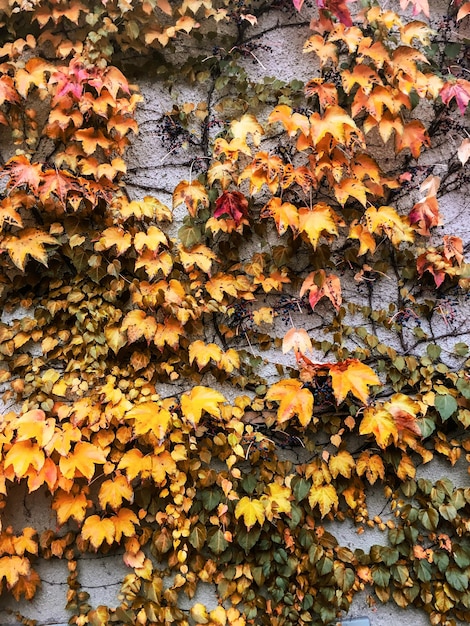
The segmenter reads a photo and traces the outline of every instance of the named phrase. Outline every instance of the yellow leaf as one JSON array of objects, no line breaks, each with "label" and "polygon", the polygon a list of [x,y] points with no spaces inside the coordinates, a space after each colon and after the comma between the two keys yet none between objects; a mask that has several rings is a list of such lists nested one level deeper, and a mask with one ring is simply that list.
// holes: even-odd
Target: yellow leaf
[{"label": "yellow leaf", "polygon": [[58,521],[60,525],[64,524],[71,518],[75,519],[77,522],[81,523],[85,517],[86,511],[89,506],[91,506],[91,501],[87,500],[86,493],[83,489],[77,493],[73,492],[68,493],[62,490],[58,490],[54,496],[52,507],[56,512]]},{"label": "yellow leaf", "polygon": [[152,401],[147,401],[134,406],[126,415],[126,419],[130,419],[134,420],[133,428],[136,436],[140,436],[152,432],[159,440],[163,440],[167,433],[172,422],[172,416],[168,410],[162,409],[160,405]]},{"label": "yellow leaf", "polygon": [[290,488],[276,483],[270,483],[267,488],[267,494],[265,494],[260,498],[265,507],[265,515],[268,520],[271,521],[275,518],[279,518],[279,513],[290,513],[292,508],[291,502],[292,498],[292,493]]},{"label": "yellow leaf", "polygon": [[73,453],[61,457],[59,463],[60,470],[65,478],[73,479],[82,475],[90,481],[95,472],[95,464],[104,464],[106,461],[106,454],[104,450],[87,442],[78,442],[75,446]]},{"label": "yellow leaf", "polygon": [[320,236],[325,232],[335,236],[338,235],[337,225],[343,223],[333,210],[326,203],[318,203],[311,209],[304,207],[299,209],[298,213],[299,217],[299,231],[305,233],[314,249],[316,249]]},{"label": "yellow leaf", "polygon": [[378,209],[374,207],[369,207],[364,214],[366,221],[368,230],[372,233],[383,233],[392,241],[393,245],[397,245],[401,242],[413,242],[414,238],[414,233],[408,218],[398,215],[394,208],[389,206],[383,206]]},{"label": "yellow leaf", "polygon": [[24,441],[19,441],[13,444],[9,451],[6,453],[4,464],[5,470],[12,465],[16,478],[21,478],[25,477],[29,467],[31,466],[38,471],[42,468],[45,458],[44,452],[40,448],[37,443],[33,443],[29,440]]},{"label": "yellow leaf", "polygon": [[111,520],[114,525],[115,530],[115,534],[114,538],[116,542],[120,541],[122,536],[129,537],[134,537],[136,534],[135,526],[140,524],[138,518],[134,512],[126,508],[121,508],[115,516],[111,517]]},{"label": "yellow leaf", "polygon": [[165,450],[159,454],[150,455],[151,463],[151,474],[153,481],[157,484],[163,483],[165,480],[167,475],[172,475],[178,470],[174,459],[168,451]]},{"label": "yellow leaf", "polygon": [[114,246],[116,246],[117,255],[120,256],[131,246],[132,242],[131,234],[120,227],[111,227],[104,230],[100,239],[95,245],[95,251],[101,251],[109,249]]},{"label": "yellow leaf", "polygon": [[398,431],[392,416],[389,412],[383,409],[377,409],[373,407],[369,407],[364,411],[364,415],[360,425],[359,431],[361,435],[373,434],[378,444],[381,448],[386,448],[392,441],[396,443],[398,440]]},{"label": "yellow leaf", "polygon": [[10,589],[19,581],[20,577],[27,576],[30,571],[30,561],[25,557],[15,555],[13,556],[4,556],[0,558],[0,585],[4,577],[7,584],[7,588]]},{"label": "yellow leaf", "polygon": [[167,238],[161,229],[155,226],[150,226],[146,232],[140,232],[135,235],[134,240],[134,248],[140,253],[145,247],[153,253],[158,251],[160,245],[167,246],[168,244]]},{"label": "yellow leaf", "polygon": [[309,503],[312,508],[318,505],[321,513],[322,518],[332,510],[336,511],[338,506],[338,495],[333,485],[328,484],[326,485],[313,485],[309,492]]},{"label": "yellow leaf", "polygon": [[348,359],[336,364],[330,365],[329,372],[332,379],[332,385],[334,394],[338,404],[342,403],[349,391],[366,405],[369,397],[368,386],[381,384],[379,379],[372,369],[368,366],[355,359]]},{"label": "yellow leaf", "polygon": [[284,354],[293,349],[297,353],[305,354],[305,353],[313,350],[312,342],[311,341],[306,330],[302,329],[291,328],[285,335],[282,342],[282,350]]},{"label": "yellow leaf", "polygon": [[330,457],[328,463],[329,469],[333,477],[336,478],[340,474],[346,478],[350,478],[353,470],[355,466],[355,461],[351,454],[346,450],[341,450],[338,454]]},{"label": "yellow leaf", "polygon": [[203,369],[209,362],[212,358],[217,363],[219,363],[222,355],[222,351],[220,347],[213,343],[207,344],[200,340],[192,342],[189,346],[189,362],[191,365],[195,359],[199,369],[199,370]]},{"label": "yellow leaf", "polygon": [[133,480],[142,473],[144,479],[150,474],[151,468],[151,458],[147,455],[144,456],[140,450],[134,448],[124,453],[118,465],[118,469],[124,469],[129,480]]},{"label": "yellow leaf", "polygon": [[245,496],[237,503],[235,510],[235,516],[238,520],[243,515],[244,523],[248,530],[252,528],[257,521],[262,526],[265,519],[265,508],[261,500],[257,499],[251,499]]},{"label": "yellow leaf", "polygon": [[198,624],[209,624],[209,614],[205,606],[201,603],[197,603],[193,605],[190,611],[191,618]]},{"label": "yellow leaf", "polygon": [[356,463],[356,469],[358,476],[362,476],[365,472],[368,481],[372,486],[378,478],[384,479],[385,473],[385,468],[382,460],[380,456],[376,454],[371,455],[368,451],[361,452],[361,454]]},{"label": "yellow leaf", "polygon": [[203,185],[198,181],[189,182],[183,179],[176,187],[173,194],[173,209],[184,203],[186,205],[191,216],[195,218],[200,204],[204,207],[209,207],[209,201],[207,193]]},{"label": "yellow leaf", "polygon": [[300,423],[305,427],[310,423],[313,415],[313,395],[308,389],[304,388],[302,382],[296,379],[287,379],[274,384],[270,387],[266,395],[266,399],[270,401],[273,400],[279,402],[277,418],[278,423],[282,423],[289,420],[295,415],[297,415]]},{"label": "yellow leaf", "polygon": [[124,499],[131,502],[133,501],[133,490],[127,478],[121,475],[113,476],[113,479],[108,479],[101,484],[98,495],[99,502],[102,509],[105,510],[108,505],[114,510],[116,510],[120,508]]},{"label": "yellow leaf", "polygon": [[259,146],[264,131],[262,127],[253,115],[249,114],[244,114],[241,119],[232,121],[230,127],[234,138],[240,141],[240,145],[239,149],[247,155],[251,155],[251,151],[246,142],[248,134],[251,134],[253,143],[255,146]]},{"label": "yellow leaf", "polygon": [[19,269],[24,270],[26,263],[26,257],[29,255],[47,267],[47,252],[44,247],[45,244],[55,245],[58,243],[56,239],[36,228],[28,228],[21,231],[18,236],[6,236],[0,243],[1,247],[7,251],[12,261]]},{"label": "yellow leaf", "polygon": [[148,343],[154,339],[157,328],[157,324],[155,318],[151,315],[147,315],[142,309],[136,309],[129,312],[123,320],[121,327],[121,332],[127,332],[127,336],[130,343],[132,343],[143,337],[147,340]]},{"label": "yellow leaf", "polygon": [[194,247],[190,250],[188,250],[181,245],[179,247],[179,251],[180,259],[186,271],[190,271],[196,264],[205,274],[210,274],[212,263],[212,261],[216,259],[216,254],[205,245],[200,244]]},{"label": "yellow leaf", "polygon": [[84,540],[89,540],[91,544],[96,550],[105,542],[110,545],[114,542],[115,536],[115,526],[112,520],[108,518],[101,519],[98,515],[92,515],[86,519],[82,527],[81,535]]},{"label": "yellow leaf", "polygon": [[204,410],[214,417],[220,417],[220,411],[219,404],[226,402],[225,396],[211,388],[203,386],[196,386],[189,392],[185,392],[181,398],[181,408],[183,415],[193,427],[197,426]]}]

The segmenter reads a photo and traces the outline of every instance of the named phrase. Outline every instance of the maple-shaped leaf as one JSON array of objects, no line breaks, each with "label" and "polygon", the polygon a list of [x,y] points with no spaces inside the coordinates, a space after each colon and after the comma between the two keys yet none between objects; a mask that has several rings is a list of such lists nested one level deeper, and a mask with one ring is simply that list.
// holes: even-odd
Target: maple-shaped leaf
[{"label": "maple-shaped leaf", "polygon": [[0,231],[4,229],[5,224],[11,225],[19,227],[23,227],[22,215],[16,210],[22,207],[22,204],[17,197],[15,193],[0,200]]},{"label": "maple-shaped leaf", "polygon": [[444,257],[448,260],[455,259],[460,267],[464,260],[464,253],[463,242],[461,238],[455,236],[445,235],[443,238],[443,251]]},{"label": "maple-shaped leaf", "polygon": [[106,463],[107,454],[105,450],[88,442],[81,441],[76,444],[73,451],[66,456],[61,456],[59,462],[59,466],[63,476],[67,478],[73,479],[77,476],[83,476],[91,480],[95,472],[95,464],[102,464]]},{"label": "maple-shaped leaf", "polygon": [[83,128],[76,131],[73,136],[74,140],[81,142],[83,150],[87,155],[93,154],[97,149],[99,147],[106,151],[112,147],[113,141],[108,137],[106,137],[100,129],[90,128]]},{"label": "maple-shaped leaf", "polygon": [[414,238],[414,232],[410,225],[408,217],[400,216],[393,207],[387,206],[383,206],[377,209],[371,205],[366,211],[364,216],[369,232],[374,233],[384,233],[391,240],[393,245],[397,246],[402,242],[413,242]]},{"label": "maple-shaped leaf", "polygon": [[321,78],[314,78],[307,82],[304,90],[306,97],[318,96],[320,106],[323,110],[326,106],[338,105],[338,94],[336,86],[332,83],[326,82]]},{"label": "maple-shaped leaf", "polygon": [[236,520],[243,516],[244,523],[249,531],[257,521],[262,526],[265,519],[265,508],[262,501],[255,498],[251,499],[245,495],[244,497],[240,499],[235,508],[235,514]]},{"label": "maple-shaped leaf", "polygon": [[300,297],[309,292],[309,302],[313,310],[321,298],[326,297],[330,300],[336,310],[339,311],[342,301],[340,277],[330,274],[328,276],[324,270],[318,270],[309,274],[303,282],[300,292]]},{"label": "maple-shaped leaf", "polygon": [[261,218],[269,217],[273,217],[279,234],[281,235],[286,232],[289,226],[296,235],[299,228],[299,216],[297,207],[288,202],[283,202],[281,198],[277,197],[273,197],[263,208],[261,214]]},{"label": "maple-shaped leaf", "polygon": [[158,322],[153,341],[155,345],[162,351],[166,345],[175,350],[178,348],[180,340],[184,333],[182,324],[174,318],[168,318],[163,325]]},{"label": "maple-shaped leaf", "polygon": [[386,448],[390,443],[398,441],[398,430],[392,415],[386,410],[382,408],[369,407],[364,411],[364,415],[361,421],[359,429],[360,435],[373,434],[378,445],[382,448]]},{"label": "maple-shaped leaf", "polygon": [[212,186],[215,181],[220,181],[221,186],[223,190],[226,190],[227,188],[233,180],[233,177],[235,169],[234,163],[230,160],[227,160],[223,162],[219,161],[214,161],[210,166],[207,172],[207,179],[210,186]]},{"label": "maple-shaped leaf", "polygon": [[270,155],[267,151],[262,151],[257,153],[252,163],[247,166],[239,176],[238,183],[247,178],[250,180],[250,194],[260,191],[265,183],[268,188],[274,194],[278,188],[280,183],[280,179],[284,169],[284,165],[281,159],[276,155]]},{"label": "maple-shaped leaf", "polygon": [[119,543],[122,537],[135,537],[136,533],[135,526],[139,526],[139,520],[136,514],[128,508],[120,508],[116,515],[115,515],[110,518],[114,526],[115,530],[114,540]]},{"label": "maple-shaped leaf", "polygon": [[237,227],[238,227],[243,220],[248,216],[248,201],[242,193],[238,191],[229,192],[225,190],[220,197],[216,201],[214,216],[215,218],[226,217],[233,219]]},{"label": "maple-shaped leaf", "polygon": [[[412,120],[404,125],[401,133],[396,133],[395,138],[395,143],[396,151],[399,152],[404,149],[409,148],[413,157],[418,158],[421,152],[423,146],[429,147],[431,144],[427,131],[423,124],[418,120]],[[470,88],[469,90],[469,100],[470,98]]]},{"label": "maple-shaped leaf", "polygon": [[348,145],[353,137],[363,145],[363,139],[362,134],[354,121],[346,111],[338,106],[328,106],[323,116],[314,112],[310,118],[311,130],[311,138],[315,147],[325,136],[330,135],[338,143],[344,145]]},{"label": "maple-shaped leaf", "polygon": [[154,339],[157,328],[157,323],[155,319],[152,315],[147,315],[142,309],[136,309],[126,314],[121,325],[121,332],[126,332],[130,344],[143,337],[150,343]]},{"label": "maple-shaped leaf", "polygon": [[87,499],[86,493],[83,489],[77,492],[75,490],[69,493],[61,489],[55,493],[51,508],[56,511],[58,522],[61,526],[71,518],[75,519],[80,524],[85,518],[87,508],[91,507],[91,501]]},{"label": "maple-shaped leaf", "polygon": [[303,134],[307,136],[309,134],[310,126],[308,117],[292,110],[288,105],[278,105],[270,114],[268,118],[269,123],[281,122],[291,138],[295,136],[299,129]]},{"label": "maple-shaped leaf", "polygon": [[316,249],[319,239],[322,234],[327,233],[334,236],[338,236],[337,226],[345,224],[334,211],[331,207],[324,203],[320,203],[315,205],[312,209],[306,207],[300,208],[298,212],[299,218],[299,232],[305,234],[310,242],[314,249]]},{"label": "maple-shaped leaf", "polygon": [[0,557],[0,586],[4,578],[6,582],[7,588],[10,589],[19,581],[20,577],[27,576],[30,572],[30,562],[28,558],[20,556],[15,555],[11,556],[4,556]]},{"label": "maple-shaped leaf", "polygon": [[412,15],[415,16],[422,12],[429,18],[430,14],[429,9],[429,5],[428,0],[400,0],[400,6],[402,10],[405,10],[410,3],[412,6]]},{"label": "maple-shaped leaf", "polygon": [[0,78],[0,106],[6,102],[13,103],[18,103],[20,100],[17,90],[15,88],[13,80],[9,75],[3,74]]},{"label": "maple-shaped leaf", "polygon": [[145,247],[152,252],[156,253],[160,246],[168,246],[168,241],[166,236],[162,230],[156,226],[150,226],[146,232],[138,232],[134,238],[134,247],[138,252],[142,252]]},{"label": "maple-shaped leaf", "polygon": [[195,218],[200,204],[204,207],[209,207],[209,199],[206,190],[202,184],[198,181],[188,182],[190,181],[182,180],[176,187],[173,194],[173,209],[184,203],[188,209],[191,216]]},{"label": "maple-shaped leaf", "polygon": [[220,361],[222,355],[222,351],[220,347],[213,343],[206,344],[205,342],[198,340],[193,342],[189,346],[189,363],[192,364],[196,360],[199,370],[203,369],[210,361],[212,358],[216,364]]},{"label": "maple-shaped leaf", "polygon": [[46,73],[49,74],[56,68],[42,58],[31,58],[25,64],[24,69],[20,69],[16,72],[15,81],[18,92],[22,97],[26,99],[29,90],[32,85],[44,92],[47,91],[47,86]]},{"label": "maple-shaped leaf", "polygon": [[311,507],[313,508],[318,505],[322,518],[331,511],[336,511],[339,503],[338,496],[335,487],[330,484],[322,484],[318,485],[312,485],[312,486],[309,492],[308,500]]},{"label": "maple-shaped leaf", "polygon": [[373,254],[376,248],[376,243],[374,237],[366,227],[354,220],[351,224],[350,229],[348,236],[351,239],[356,239],[360,241],[360,247],[358,252],[358,256],[361,256],[369,251]]},{"label": "maple-shaped leaf", "polygon": [[158,454],[151,455],[151,468],[150,472],[153,480],[156,484],[163,484],[166,480],[167,475],[174,475],[177,470],[176,463],[171,454],[168,450],[164,450]]},{"label": "maple-shaped leaf", "polygon": [[356,359],[348,359],[346,360],[329,366],[329,371],[332,381],[332,386],[334,395],[338,404],[342,403],[349,391],[364,404],[368,404],[369,394],[368,387],[374,385],[380,385],[381,383],[374,371],[368,366]]},{"label": "maple-shaped leaf", "polygon": [[26,441],[19,441],[13,444],[9,451],[6,454],[4,458],[4,467],[6,471],[11,465],[17,478],[21,478],[25,477],[31,465],[37,472],[41,469],[45,460],[45,456],[43,450],[36,444],[27,439]]},{"label": "maple-shaped leaf", "polygon": [[293,349],[294,349],[297,358],[298,353],[303,354],[309,351],[311,352],[313,349],[312,343],[306,329],[301,329],[291,328],[285,335],[282,342],[282,350],[284,354]]},{"label": "maple-shaped leaf", "polygon": [[169,411],[163,408],[155,402],[151,401],[147,401],[136,405],[126,413],[126,419],[133,419],[133,426],[134,434],[137,436],[145,435],[149,432],[153,432],[158,440],[163,440],[167,433],[172,422],[172,417]]},{"label": "maple-shaped leaf", "polygon": [[409,215],[410,224],[417,224],[416,232],[424,236],[431,236],[430,228],[441,225],[442,222],[437,199],[434,194],[429,196],[415,204]]},{"label": "maple-shaped leaf", "polygon": [[151,461],[150,456],[143,454],[138,448],[134,448],[124,453],[118,465],[117,469],[121,470],[121,469],[125,470],[127,476],[130,481],[141,475],[145,478],[149,476],[151,469]]},{"label": "maple-shaped leaf", "polygon": [[346,478],[351,478],[352,472],[355,467],[356,463],[354,459],[350,453],[346,450],[341,450],[335,455],[330,456],[328,463],[328,467],[334,479],[339,475],[343,476]]},{"label": "maple-shaped leaf", "polygon": [[3,169],[1,176],[9,175],[10,179],[8,185],[10,191],[23,185],[28,187],[35,193],[37,193],[42,180],[42,164],[38,163],[33,163],[24,155],[17,155],[8,160]]},{"label": "maple-shaped leaf", "polygon": [[454,81],[448,81],[442,88],[440,92],[441,99],[445,104],[449,104],[453,98],[455,100],[461,113],[463,116],[470,100],[470,81],[460,78]]},{"label": "maple-shaped leaf", "polygon": [[268,520],[271,521],[276,518],[280,518],[280,513],[290,513],[292,509],[292,505],[291,500],[294,498],[291,490],[288,486],[283,486],[277,483],[272,483],[267,486],[267,493],[262,495],[261,500],[265,508],[265,515]]},{"label": "maple-shaped leaf", "polygon": [[420,405],[410,397],[400,393],[395,393],[383,406],[392,416],[398,431],[399,435],[405,432],[410,433],[416,436],[421,436],[421,429],[417,421],[417,415],[420,411]]},{"label": "maple-shaped leaf", "polygon": [[131,485],[126,477],[122,475],[118,475],[103,482],[100,486],[98,494],[98,499],[101,507],[104,511],[108,505],[114,510],[118,510],[122,505],[123,499],[132,502],[134,493]]},{"label": "maple-shaped leaf", "polygon": [[114,246],[116,247],[117,256],[122,255],[132,244],[132,238],[131,234],[120,227],[111,227],[102,231],[102,235],[99,240],[95,245],[95,250],[100,251],[107,250]]},{"label": "maple-shaped leaf", "polygon": [[313,395],[308,389],[303,387],[303,383],[296,379],[286,379],[272,385],[268,390],[265,398],[269,401],[275,401],[279,403],[277,418],[278,423],[286,422],[296,415],[302,426],[306,427],[312,419],[313,415]]},{"label": "maple-shaped leaf", "polygon": [[378,454],[372,454],[368,451],[363,451],[356,462],[356,471],[359,476],[366,475],[367,479],[371,485],[375,484],[378,478],[384,479],[385,473],[385,469],[384,464],[381,458]]},{"label": "maple-shaped leaf", "polygon": [[238,120],[233,120],[231,123],[230,128],[234,138],[239,141],[239,149],[247,155],[251,155],[251,151],[246,142],[247,137],[250,133],[254,145],[259,146],[264,130],[255,117],[251,114],[245,114]]},{"label": "maple-shaped leaf", "polygon": [[191,271],[196,264],[203,272],[209,275],[212,266],[212,262],[217,259],[217,257],[213,250],[202,244],[199,244],[188,250],[182,245],[178,246],[180,259],[186,271]]},{"label": "maple-shaped leaf", "polygon": [[105,541],[109,546],[114,542],[115,536],[115,526],[112,520],[108,518],[101,519],[98,515],[92,515],[85,520],[81,530],[81,537],[85,540],[89,540],[91,545],[95,548],[95,552]]},{"label": "maple-shaped leaf", "polygon": [[185,392],[181,397],[181,410],[183,415],[193,427],[197,426],[201,418],[203,411],[207,412],[214,417],[220,417],[220,404],[226,402],[225,396],[211,388],[203,386],[194,386],[190,392]]}]

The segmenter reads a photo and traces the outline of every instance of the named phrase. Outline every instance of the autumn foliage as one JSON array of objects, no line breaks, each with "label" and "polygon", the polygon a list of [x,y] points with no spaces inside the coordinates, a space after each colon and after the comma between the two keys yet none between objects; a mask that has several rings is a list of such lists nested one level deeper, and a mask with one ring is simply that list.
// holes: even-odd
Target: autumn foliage
[{"label": "autumn foliage", "polygon": [[[0,592],[24,603],[40,592],[37,559],[66,559],[69,573],[64,603],[72,624],[325,625],[346,614],[356,592],[367,590],[371,600],[420,607],[437,626],[470,620],[470,492],[445,478],[434,483],[416,474],[419,466],[439,457],[453,466],[470,452],[470,389],[466,318],[470,273],[463,242],[455,232],[440,237],[440,196],[469,183],[465,170],[470,148],[465,122],[470,86],[461,43],[438,38],[426,0],[403,1],[399,13],[375,4],[317,0],[315,7],[302,2],[167,1],[7,0],[0,2],[0,118],[4,158],[0,207],[0,293],[4,315],[0,328],[3,413],[0,422],[0,512],[9,520],[15,483],[23,485],[27,493],[44,492],[58,523],[51,529],[0,527]],[[188,164],[186,176],[173,188],[172,201],[127,191],[133,177],[125,152],[138,130],[136,110],[146,105],[135,82],[150,65],[171,82],[181,79],[209,85],[207,103],[179,103],[163,115],[172,141],[169,154],[194,147],[202,153]],[[305,20],[304,52],[311,62],[312,77],[307,83],[251,80],[242,68],[262,30],[265,16],[275,14],[287,24]],[[76,563],[84,552],[112,553],[120,549],[129,572],[122,583],[119,606],[91,606]],[[371,527],[383,530],[383,541],[368,551],[341,546],[330,523],[354,523],[360,535]],[[449,131],[456,148],[443,175],[418,159]],[[220,601],[215,609],[196,602],[183,611],[177,594],[193,598],[200,583],[212,583]],[[196,50],[207,33],[213,52],[184,61],[177,46],[189,40]],[[470,12],[468,1],[449,7],[449,31],[458,32]],[[374,488],[382,491],[389,515],[368,514],[368,496]],[[172,218],[185,214],[175,229]]]}]

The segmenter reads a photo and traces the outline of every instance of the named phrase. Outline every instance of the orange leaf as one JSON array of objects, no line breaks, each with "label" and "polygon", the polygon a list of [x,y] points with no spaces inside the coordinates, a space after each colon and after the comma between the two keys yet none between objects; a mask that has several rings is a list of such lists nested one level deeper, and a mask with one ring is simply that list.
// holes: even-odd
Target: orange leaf
[{"label": "orange leaf", "polygon": [[21,478],[25,477],[30,466],[31,466],[38,471],[44,466],[45,456],[43,450],[39,447],[37,443],[33,443],[29,440],[15,442],[5,456],[4,465],[5,469],[12,466],[16,477]]},{"label": "orange leaf", "polygon": [[159,440],[163,440],[172,422],[172,417],[169,411],[162,409],[160,405],[152,401],[148,401],[136,405],[131,410],[126,413],[126,419],[130,419],[134,420],[133,428],[135,436],[140,436],[152,432]]},{"label": "orange leaf", "polygon": [[299,217],[299,231],[305,233],[314,249],[316,249],[320,236],[325,232],[338,237],[337,225],[343,224],[342,220],[335,213],[326,203],[318,203],[311,209],[304,207],[299,209],[298,213]]},{"label": "orange leaf", "polygon": [[105,510],[108,505],[114,510],[119,509],[122,505],[123,499],[133,502],[133,490],[127,478],[121,475],[113,476],[113,479],[108,479],[101,484],[98,495],[99,502],[102,509]]},{"label": "orange leaf", "polygon": [[115,534],[114,538],[116,542],[120,542],[122,536],[128,537],[132,537],[136,535],[135,526],[139,526],[139,522],[138,518],[134,512],[126,508],[121,508],[115,516],[111,517],[111,521],[113,522],[115,529]]},{"label": "orange leaf", "polygon": [[286,332],[282,342],[282,350],[285,354],[293,348],[296,354],[298,353],[305,354],[305,352],[312,351],[313,349],[312,343],[305,329],[297,329],[293,328]]},{"label": "orange leaf", "polygon": [[75,519],[77,522],[81,523],[85,517],[87,508],[91,506],[91,501],[87,500],[86,493],[83,489],[77,493],[74,491],[68,493],[60,489],[54,496],[52,507],[56,512],[58,521],[60,525],[64,524],[71,518]]},{"label": "orange leaf", "polygon": [[96,550],[105,542],[110,545],[114,542],[116,529],[112,520],[108,518],[101,519],[98,515],[92,515],[86,519],[82,527],[81,535],[84,540],[89,540],[91,544]]},{"label": "orange leaf", "polygon": [[19,581],[20,577],[27,576],[30,572],[30,561],[25,557],[15,555],[13,556],[4,556],[0,558],[0,584],[3,578],[5,578],[7,584],[7,588],[10,589]]},{"label": "orange leaf", "polygon": [[338,404],[342,402],[350,392],[363,403],[367,404],[369,396],[368,386],[381,384],[379,379],[372,369],[368,366],[355,359],[348,359],[339,363],[330,365],[329,372],[332,379],[332,385],[334,394]]},{"label": "orange leaf", "polygon": [[215,417],[220,417],[220,409],[219,404],[226,402],[225,396],[211,388],[203,386],[194,386],[190,392],[185,392],[181,397],[181,410],[184,416],[194,428],[198,424],[204,411]]},{"label": "orange leaf", "polygon": [[116,246],[116,251],[118,256],[122,255],[132,244],[132,239],[131,234],[120,227],[111,227],[102,231],[100,239],[95,245],[95,251],[101,251],[109,249],[114,246]]},{"label": "orange leaf", "polygon": [[309,274],[303,283],[300,292],[300,297],[309,292],[309,302],[313,310],[320,299],[326,297],[330,300],[337,311],[339,310],[342,302],[341,287],[340,281],[338,277],[334,275],[327,275],[324,270],[318,270]]},{"label": "orange leaf", "polygon": [[308,389],[304,388],[302,382],[296,379],[286,379],[272,385],[268,390],[265,398],[270,401],[273,400],[279,402],[277,418],[278,423],[282,423],[297,415],[302,426],[306,427],[312,419],[313,415],[313,395]]},{"label": "orange leaf", "polygon": [[157,324],[155,318],[151,315],[146,315],[145,311],[139,309],[135,309],[127,314],[123,320],[121,327],[121,332],[127,332],[128,342],[132,343],[143,337],[150,343],[154,339],[157,328]]},{"label": "orange leaf", "polygon": [[9,159],[5,166],[4,165],[2,176],[6,174],[10,176],[8,187],[12,190],[18,187],[25,185],[31,189],[35,194],[38,190],[42,179],[42,165],[39,163],[31,163],[29,159],[24,155],[19,155]]},{"label": "orange leaf", "polygon": [[369,407],[365,410],[363,418],[361,421],[359,431],[361,435],[373,434],[378,445],[382,448],[386,448],[392,441],[397,443],[398,439],[398,430],[391,414],[384,409],[377,409],[374,407]]},{"label": "orange leaf", "polygon": [[209,201],[207,193],[203,185],[199,181],[189,182],[183,179],[176,187],[173,194],[173,209],[184,203],[186,205],[191,216],[195,217],[198,211],[199,204],[205,207],[209,207]]},{"label": "orange leaf", "polygon": [[75,446],[73,452],[61,457],[59,463],[60,470],[65,478],[73,479],[78,476],[84,476],[90,481],[95,472],[95,464],[104,464],[106,461],[106,454],[104,450],[87,442],[78,442]]},{"label": "orange leaf", "polygon": [[47,267],[47,252],[43,245],[48,244],[55,245],[58,243],[56,239],[38,229],[32,228],[28,228],[21,231],[18,236],[6,236],[0,244],[8,253],[12,261],[19,269],[24,270],[26,263],[26,257],[29,255]]},{"label": "orange leaf", "polygon": [[273,217],[279,234],[281,235],[285,233],[289,226],[296,235],[299,228],[299,213],[297,207],[290,203],[284,202],[278,197],[273,197],[264,207],[261,213],[261,217]]}]

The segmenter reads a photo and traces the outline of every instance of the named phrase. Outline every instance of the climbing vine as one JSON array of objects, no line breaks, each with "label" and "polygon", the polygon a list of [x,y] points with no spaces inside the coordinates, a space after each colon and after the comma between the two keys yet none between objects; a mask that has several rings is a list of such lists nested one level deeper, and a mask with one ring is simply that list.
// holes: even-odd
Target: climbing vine
[{"label": "climbing vine", "polygon": [[[18,619],[30,625],[26,603],[41,591],[38,559],[65,559],[69,571],[64,602],[72,624],[284,625],[327,624],[346,614],[356,592],[368,590],[370,601],[422,608],[433,625],[470,621],[470,490],[443,478],[432,483],[420,467],[438,458],[452,466],[469,459],[470,396],[468,326],[470,271],[458,233],[441,234],[440,196],[468,186],[470,147],[465,116],[470,94],[467,41],[459,29],[468,19],[469,3],[450,4],[448,16],[432,16],[426,0],[403,1],[398,13],[373,2],[289,2],[186,0],[107,1],[5,0],[0,3],[0,117],[3,159],[0,210],[0,343],[3,414],[0,420],[0,513],[7,519],[16,484],[46,493],[57,524],[48,530],[4,524],[0,530],[0,593],[18,600]],[[165,159],[180,157],[187,173],[175,186],[171,200],[129,191],[136,173],[125,153],[138,131],[136,111],[147,106],[136,85],[143,76],[176,90],[180,80],[205,88],[208,97],[197,102],[176,101],[157,121]],[[263,68],[263,57],[275,54],[262,40],[275,27],[305,29],[304,54],[312,65],[309,81],[254,78],[246,63]],[[116,606],[92,606],[80,580],[80,555],[121,551],[127,570]],[[367,551],[343,546],[334,535],[335,525],[350,521],[360,533],[379,528],[383,540]],[[212,609],[192,599],[203,582],[213,584],[220,604]],[[369,514],[369,495],[381,490],[388,514]],[[441,145],[447,146],[445,170],[431,159]],[[180,607],[183,593],[193,604],[187,611]]]}]

